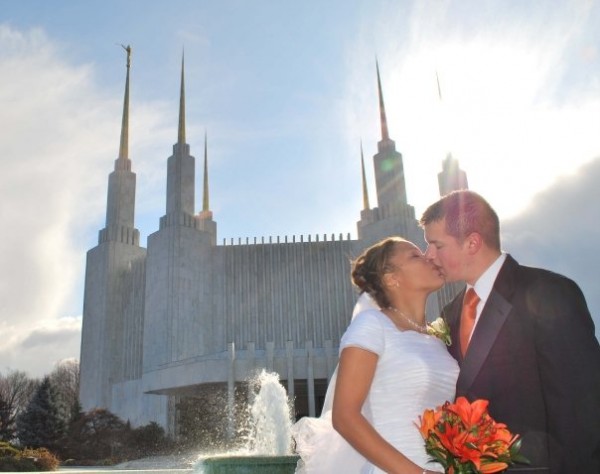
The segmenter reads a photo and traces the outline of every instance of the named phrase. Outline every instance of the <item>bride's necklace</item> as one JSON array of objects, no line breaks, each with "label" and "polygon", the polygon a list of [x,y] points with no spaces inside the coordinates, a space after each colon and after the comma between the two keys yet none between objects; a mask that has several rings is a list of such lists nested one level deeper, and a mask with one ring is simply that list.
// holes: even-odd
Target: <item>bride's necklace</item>
[{"label": "bride's necklace", "polygon": [[421,325],[416,322],[412,319],[406,315],[400,310],[392,306],[389,306],[388,309],[395,313],[400,315],[408,324],[418,331],[422,333],[427,333],[427,325]]}]

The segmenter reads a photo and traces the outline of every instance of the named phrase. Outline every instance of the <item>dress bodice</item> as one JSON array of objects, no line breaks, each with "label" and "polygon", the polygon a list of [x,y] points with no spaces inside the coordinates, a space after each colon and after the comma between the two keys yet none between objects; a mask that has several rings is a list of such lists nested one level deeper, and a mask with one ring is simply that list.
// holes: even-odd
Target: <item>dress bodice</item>
[{"label": "dress bodice", "polygon": [[454,399],[456,380],[458,376],[458,366],[454,358],[449,355],[443,342],[436,337],[409,330],[402,331],[384,314],[374,309],[358,314],[342,338],[340,350],[350,346],[363,348],[376,353],[379,357],[374,377],[368,397],[362,411],[382,436],[415,463],[424,466],[428,459],[424,449],[424,442],[415,425],[425,409],[431,409]]}]

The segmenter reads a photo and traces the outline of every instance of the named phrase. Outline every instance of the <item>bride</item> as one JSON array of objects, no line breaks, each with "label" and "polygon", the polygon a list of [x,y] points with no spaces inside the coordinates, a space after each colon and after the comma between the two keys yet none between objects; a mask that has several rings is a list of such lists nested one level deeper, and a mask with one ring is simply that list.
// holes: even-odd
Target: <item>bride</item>
[{"label": "bride", "polygon": [[304,474],[355,473],[365,474],[378,473],[420,474],[444,471],[440,465],[428,461],[423,440],[415,424],[425,409],[436,407],[454,399],[458,365],[448,353],[442,341],[426,333],[425,308],[427,296],[444,284],[443,278],[437,267],[426,259],[417,246],[401,238],[393,237],[381,241],[367,249],[353,264],[352,280],[361,292],[352,321],[341,340],[339,364],[329,386],[321,418],[302,418],[292,427],[296,450],[301,457],[296,472]]}]

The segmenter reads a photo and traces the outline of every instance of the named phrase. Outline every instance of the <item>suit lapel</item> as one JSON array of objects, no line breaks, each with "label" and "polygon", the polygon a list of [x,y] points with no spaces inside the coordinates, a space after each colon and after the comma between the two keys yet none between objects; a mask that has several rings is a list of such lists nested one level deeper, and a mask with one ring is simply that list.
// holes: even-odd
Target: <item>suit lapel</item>
[{"label": "suit lapel", "polygon": [[464,288],[463,290],[459,292],[451,303],[443,309],[442,316],[449,325],[452,344],[448,348],[448,350],[453,357],[460,363],[462,363],[462,357],[460,349],[460,317],[462,306],[462,302],[464,298],[465,290]]},{"label": "suit lapel", "polygon": [[[470,388],[486,359],[495,342],[498,335],[512,308],[510,301],[517,277],[519,264],[508,254],[506,260],[501,268],[475,328],[464,360],[460,354],[460,347],[455,348],[461,369],[457,382],[457,393],[466,393]],[[458,331],[459,322],[454,330]],[[460,320],[460,309],[458,309],[459,318]]]},{"label": "suit lapel", "polygon": [[494,344],[495,340],[513,306],[500,294],[494,288],[489,296],[472,336],[469,346],[462,363],[457,385],[460,389],[461,393],[468,391],[475,378],[479,372],[489,353]]}]

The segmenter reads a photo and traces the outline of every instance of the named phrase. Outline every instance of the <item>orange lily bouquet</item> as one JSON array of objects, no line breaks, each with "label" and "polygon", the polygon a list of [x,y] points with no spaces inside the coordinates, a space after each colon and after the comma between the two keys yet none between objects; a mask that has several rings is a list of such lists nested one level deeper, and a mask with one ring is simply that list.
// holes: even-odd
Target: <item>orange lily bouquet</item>
[{"label": "orange lily bouquet", "polygon": [[427,452],[433,460],[441,464],[447,474],[472,474],[501,472],[516,462],[529,463],[519,452],[521,444],[520,436],[511,434],[505,424],[495,422],[487,410],[489,401],[480,399],[471,403],[464,397],[459,397],[454,404],[448,402],[434,410],[427,409],[419,419],[420,423],[419,430],[425,442]]}]

